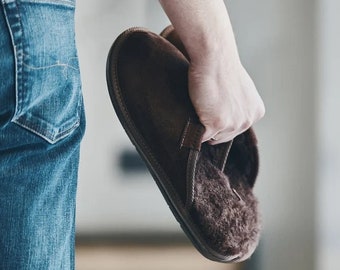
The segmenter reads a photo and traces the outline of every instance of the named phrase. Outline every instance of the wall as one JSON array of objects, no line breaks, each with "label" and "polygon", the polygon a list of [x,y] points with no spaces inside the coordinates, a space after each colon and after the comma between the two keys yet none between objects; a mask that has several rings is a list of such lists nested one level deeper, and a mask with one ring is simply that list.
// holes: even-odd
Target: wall
[{"label": "wall", "polygon": [[318,228],[318,269],[323,270],[330,270],[339,268],[340,244],[340,212],[338,208],[340,201],[339,193],[340,189],[340,177],[339,173],[340,163],[340,127],[337,119],[340,109],[340,78],[339,74],[340,58],[340,19],[339,15],[340,11],[340,2],[332,0],[320,0],[318,4],[318,10],[317,14],[318,22],[318,81],[318,123],[318,181],[317,190],[318,206],[317,210],[318,218],[317,222]]}]

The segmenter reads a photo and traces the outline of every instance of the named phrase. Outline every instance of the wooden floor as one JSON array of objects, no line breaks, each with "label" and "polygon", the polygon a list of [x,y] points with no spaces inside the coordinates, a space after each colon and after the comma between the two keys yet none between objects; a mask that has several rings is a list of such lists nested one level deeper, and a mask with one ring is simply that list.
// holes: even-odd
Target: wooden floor
[{"label": "wooden floor", "polygon": [[212,262],[201,256],[193,247],[188,245],[170,246],[140,246],[130,246],[124,245],[120,246],[108,245],[78,245],[76,251],[76,269],[79,270],[185,270],[241,270],[240,265],[234,264],[224,264]]}]

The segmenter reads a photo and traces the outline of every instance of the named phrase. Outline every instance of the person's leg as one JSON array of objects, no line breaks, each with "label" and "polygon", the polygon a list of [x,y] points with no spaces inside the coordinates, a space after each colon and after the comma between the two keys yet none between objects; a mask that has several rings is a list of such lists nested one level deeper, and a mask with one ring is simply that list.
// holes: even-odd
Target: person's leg
[{"label": "person's leg", "polygon": [[75,202],[79,156],[79,146],[84,130],[85,121],[84,117],[77,56],[74,41],[74,1],[51,1],[47,0],[31,1],[23,0],[19,1],[5,0],[0,6],[0,179],[0,270],[19,270],[74,269],[74,244]]}]

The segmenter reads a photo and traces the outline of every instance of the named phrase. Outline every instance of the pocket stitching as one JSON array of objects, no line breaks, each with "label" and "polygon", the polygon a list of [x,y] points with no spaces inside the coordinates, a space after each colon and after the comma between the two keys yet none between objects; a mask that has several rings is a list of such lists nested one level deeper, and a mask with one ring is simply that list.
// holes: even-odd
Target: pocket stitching
[{"label": "pocket stitching", "polygon": [[[22,20],[20,16],[20,12],[16,2],[7,1],[7,4],[3,5],[6,17],[8,28],[11,36],[15,62],[15,81],[16,103],[15,112],[11,121],[19,125],[37,135],[43,138],[47,141],[52,144],[66,137],[80,125],[80,115],[82,107],[82,96],[80,91],[80,85],[73,91],[77,91],[77,104],[75,104],[75,113],[74,117],[65,120],[62,126],[58,127],[49,122],[34,115],[29,112],[24,112],[25,97],[27,97],[24,92],[25,91],[24,68],[25,67],[32,69],[45,69],[50,66],[38,67],[30,66],[24,63],[25,54],[24,53],[23,31]],[[68,68],[79,71],[79,67],[75,67],[67,63],[68,64],[57,64],[51,66],[64,66],[63,74],[67,77],[66,73]],[[46,1],[34,0],[33,2],[46,3]],[[76,57],[71,57],[68,59],[79,59]],[[31,2],[33,1],[21,1],[24,2]],[[68,1],[61,1],[69,3]]]}]

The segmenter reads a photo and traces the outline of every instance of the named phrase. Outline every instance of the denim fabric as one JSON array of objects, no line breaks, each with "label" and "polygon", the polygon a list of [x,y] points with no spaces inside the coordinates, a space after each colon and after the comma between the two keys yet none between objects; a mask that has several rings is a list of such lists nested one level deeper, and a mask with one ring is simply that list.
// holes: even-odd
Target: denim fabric
[{"label": "denim fabric", "polygon": [[79,156],[79,147],[85,126],[78,61],[74,35],[74,14],[75,2],[71,0],[1,0],[0,19],[0,270],[42,269],[74,269],[74,244],[75,202]]},{"label": "denim fabric", "polygon": [[18,124],[45,138],[49,142],[53,143],[66,136],[79,125],[81,106],[80,91],[75,89],[80,87],[78,62],[74,42],[73,20],[74,16],[74,1],[23,0],[17,1],[5,0],[5,12],[15,50],[16,66],[16,95],[17,99],[15,113],[13,121]]}]

